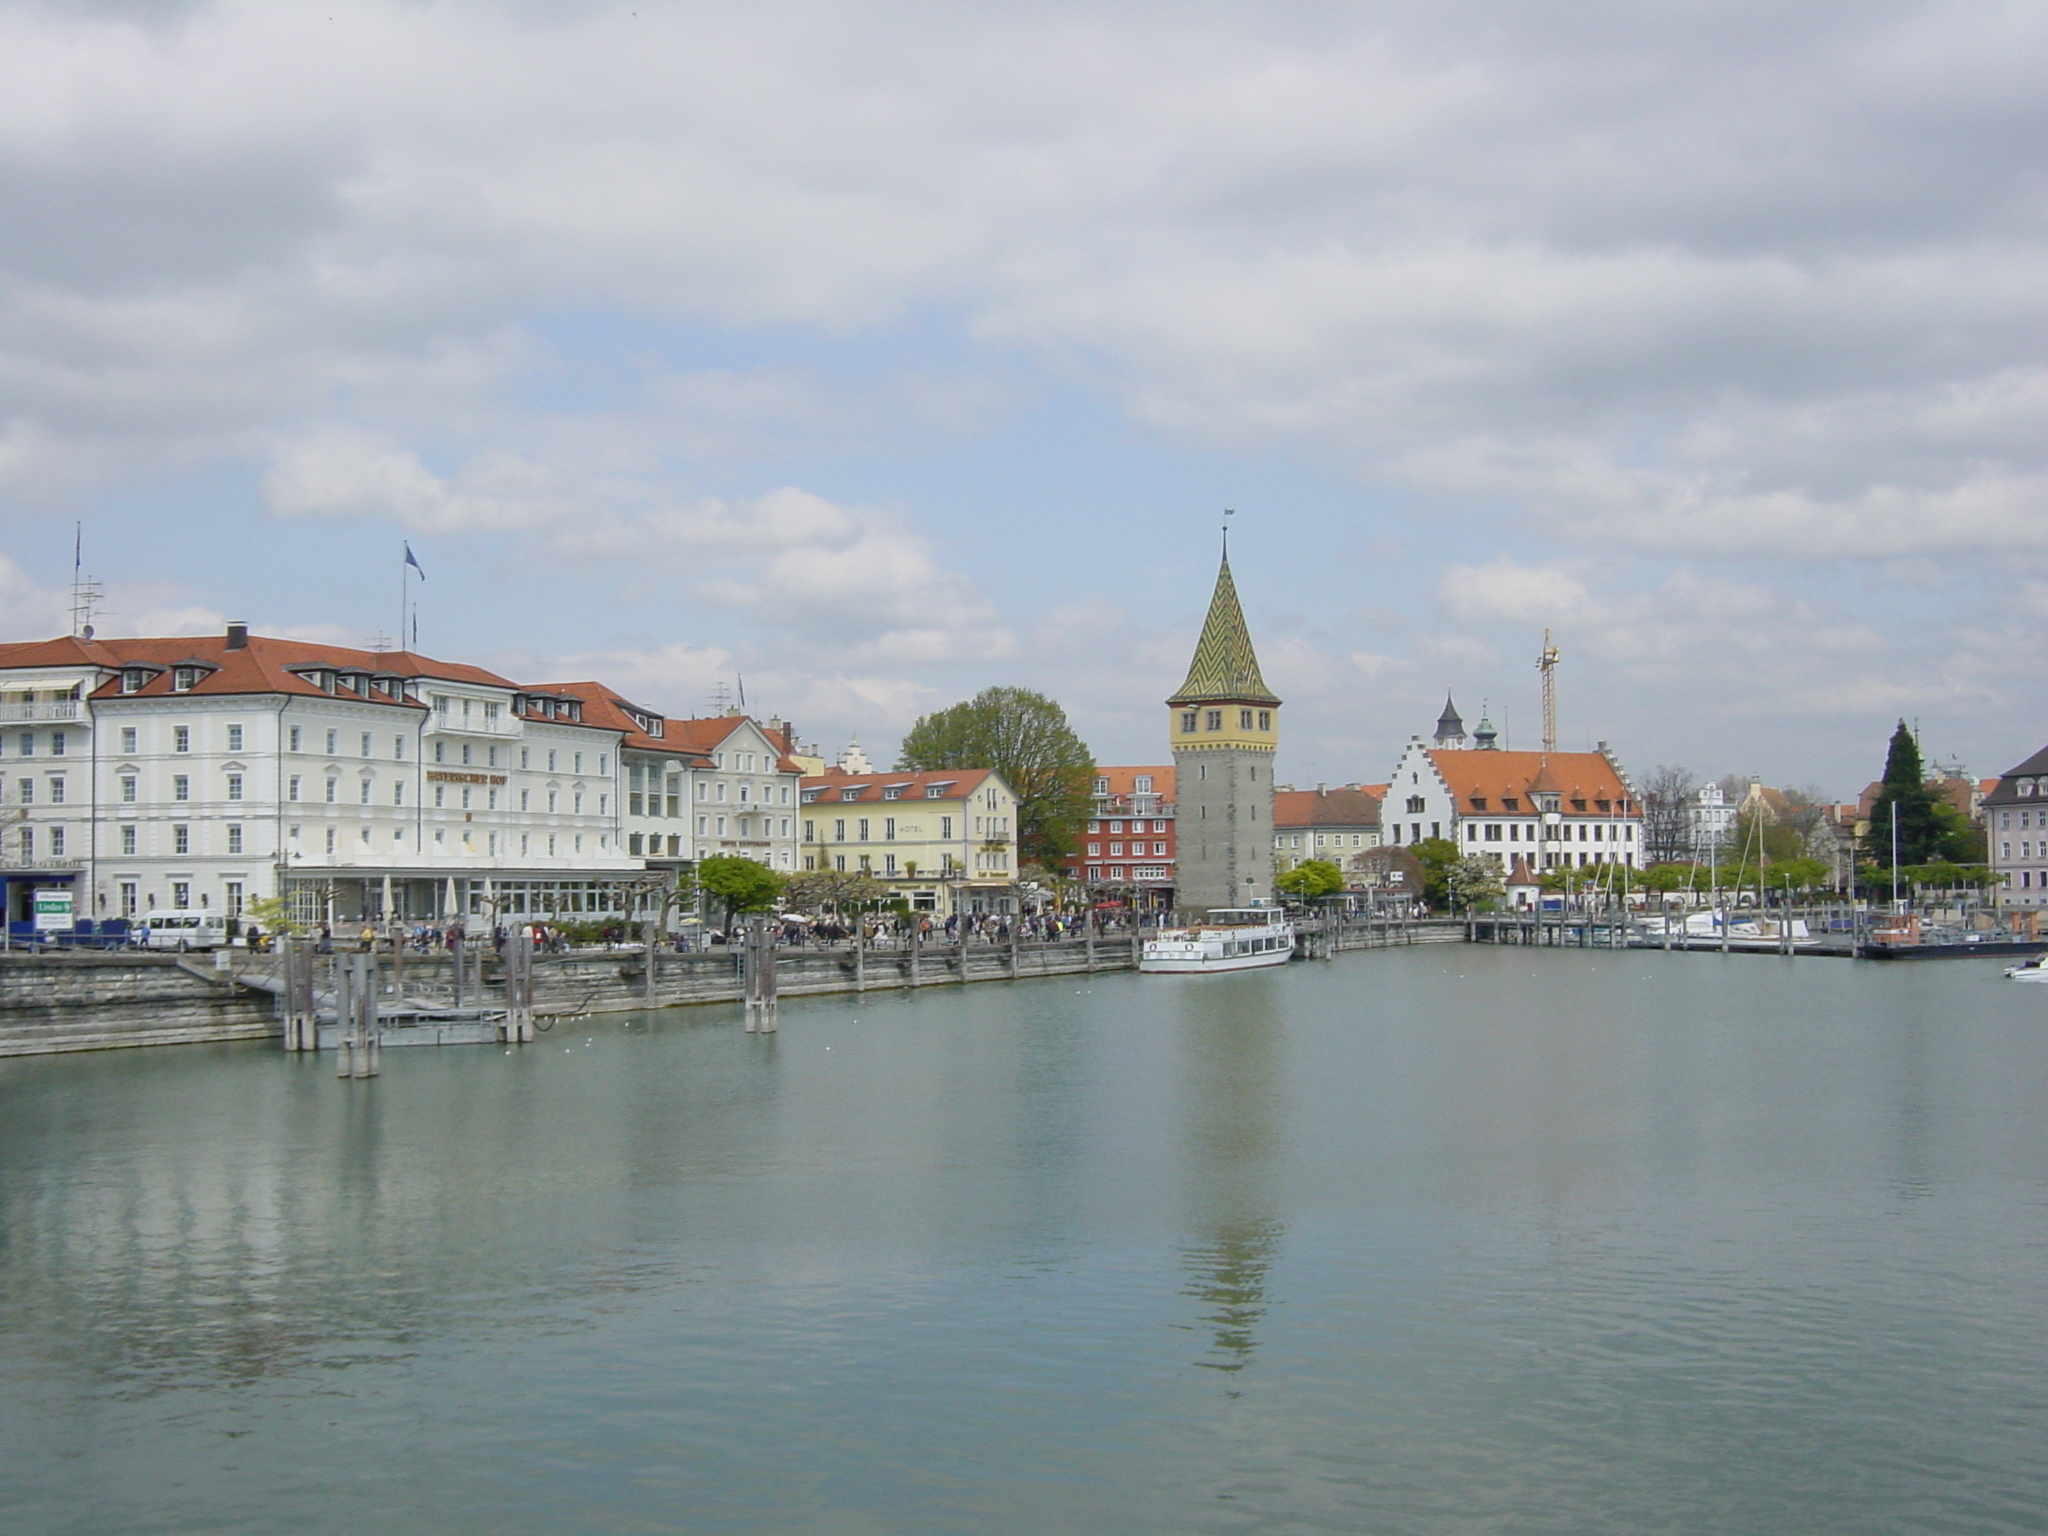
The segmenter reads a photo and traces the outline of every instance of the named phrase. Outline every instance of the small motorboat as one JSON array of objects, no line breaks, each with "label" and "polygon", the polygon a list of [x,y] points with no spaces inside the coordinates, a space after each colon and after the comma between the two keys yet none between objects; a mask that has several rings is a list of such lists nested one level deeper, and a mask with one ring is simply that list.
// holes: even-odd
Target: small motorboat
[{"label": "small motorboat", "polygon": [[2034,955],[2016,964],[2005,968],[2004,974],[2007,979],[2026,982],[2048,982],[2048,954]]}]

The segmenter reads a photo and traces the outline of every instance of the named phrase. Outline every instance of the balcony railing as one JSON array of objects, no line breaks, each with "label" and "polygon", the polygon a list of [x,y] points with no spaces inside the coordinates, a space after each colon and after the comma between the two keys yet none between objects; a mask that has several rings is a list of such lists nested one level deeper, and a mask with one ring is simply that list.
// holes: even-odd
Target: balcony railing
[{"label": "balcony railing", "polygon": [[80,718],[81,704],[75,700],[15,702],[0,703],[0,722],[53,721],[70,721]]}]

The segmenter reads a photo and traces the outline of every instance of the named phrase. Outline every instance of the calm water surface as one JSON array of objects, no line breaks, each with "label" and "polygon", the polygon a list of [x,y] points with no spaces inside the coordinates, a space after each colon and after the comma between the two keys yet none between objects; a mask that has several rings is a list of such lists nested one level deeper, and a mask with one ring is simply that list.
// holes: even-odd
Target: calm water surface
[{"label": "calm water surface", "polygon": [[1434,946],[1228,978],[1111,977],[789,1003],[779,1038],[746,1038],[728,1008],[564,1023],[534,1048],[389,1052],[374,1084],[262,1045],[0,1062],[0,1524],[9,1534],[219,1532],[1831,1532],[2048,1531],[2048,989],[2007,985],[1987,964],[1869,965],[1756,957],[1539,953]]}]

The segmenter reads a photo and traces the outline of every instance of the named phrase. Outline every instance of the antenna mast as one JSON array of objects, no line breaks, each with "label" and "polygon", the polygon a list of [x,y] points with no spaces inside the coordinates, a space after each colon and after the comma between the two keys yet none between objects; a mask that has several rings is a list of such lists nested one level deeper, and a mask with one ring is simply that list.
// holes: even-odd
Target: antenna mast
[{"label": "antenna mast", "polygon": [[1543,648],[1536,663],[1542,678],[1543,749],[1547,755],[1557,751],[1555,673],[1560,657],[1560,650],[1552,643],[1550,630],[1546,628],[1543,638]]},{"label": "antenna mast", "polygon": [[98,579],[84,574],[82,563],[82,521],[75,525],[74,552],[74,577],[70,610],[72,625],[72,634],[75,638],[90,639],[94,636],[94,618],[103,594]]}]

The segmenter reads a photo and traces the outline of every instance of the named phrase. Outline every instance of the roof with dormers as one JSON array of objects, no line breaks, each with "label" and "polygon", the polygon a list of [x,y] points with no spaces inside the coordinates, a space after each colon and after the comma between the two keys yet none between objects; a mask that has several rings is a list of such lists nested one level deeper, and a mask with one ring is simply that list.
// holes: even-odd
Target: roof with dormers
[{"label": "roof with dormers", "polygon": [[[1627,787],[1613,763],[1602,753],[1425,749],[1425,753],[1452,794],[1459,815],[1527,812],[1536,809],[1529,796],[1538,790],[1557,793],[1562,797],[1561,810],[1568,815],[1640,814]],[[1509,799],[1517,800],[1517,807],[1506,806]]]},{"label": "roof with dormers", "polygon": [[583,722],[623,731],[622,746],[630,750],[667,753],[694,767],[711,767],[712,755],[745,726],[754,725],[777,754],[776,772],[795,773],[801,770],[787,758],[787,729],[779,731],[743,713],[675,720],[633,703],[600,682],[584,681],[543,685],[535,690],[571,696],[583,702]]},{"label": "roof with dormers", "polygon": [[824,774],[801,779],[801,800],[806,804],[873,803],[934,799],[949,800],[964,798],[992,779],[1007,790],[1007,784],[992,769],[969,769],[853,774],[829,767]]},{"label": "roof with dormers", "polygon": [[[2034,781],[2048,776],[2048,747],[2044,747],[1999,777],[1994,789],[1983,797],[1984,805],[2005,805],[2016,804],[2023,798],[2032,800],[2040,797],[2040,790]],[[2023,778],[2030,780],[2027,794],[2022,797],[2018,781]]]},{"label": "roof with dormers", "polygon": [[[0,645],[0,670],[91,667],[114,673],[140,668],[152,673],[138,689],[126,689],[120,676],[109,677],[94,693],[93,698],[275,694],[337,697],[413,709],[424,707],[419,700],[406,697],[403,682],[428,679],[516,690],[518,685],[483,669],[402,651],[381,652],[248,634],[241,646],[232,646],[227,635],[100,639],[71,638]],[[175,689],[174,668],[194,665],[203,671],[190,688]],[[299,673],[319,669],[336,673],[335,687],[323,687]],[[360,686],[344,686],[340,678],[360,679]]]},{"label": "roof with dormers", "polygon": [[1208,613],[1184,683],[1166,702],[1174,706],[1203,702],[1242,702],[1278,705],[1281,701],[1268,688],[1263,680],[1226,557],[1222,562]]}]

